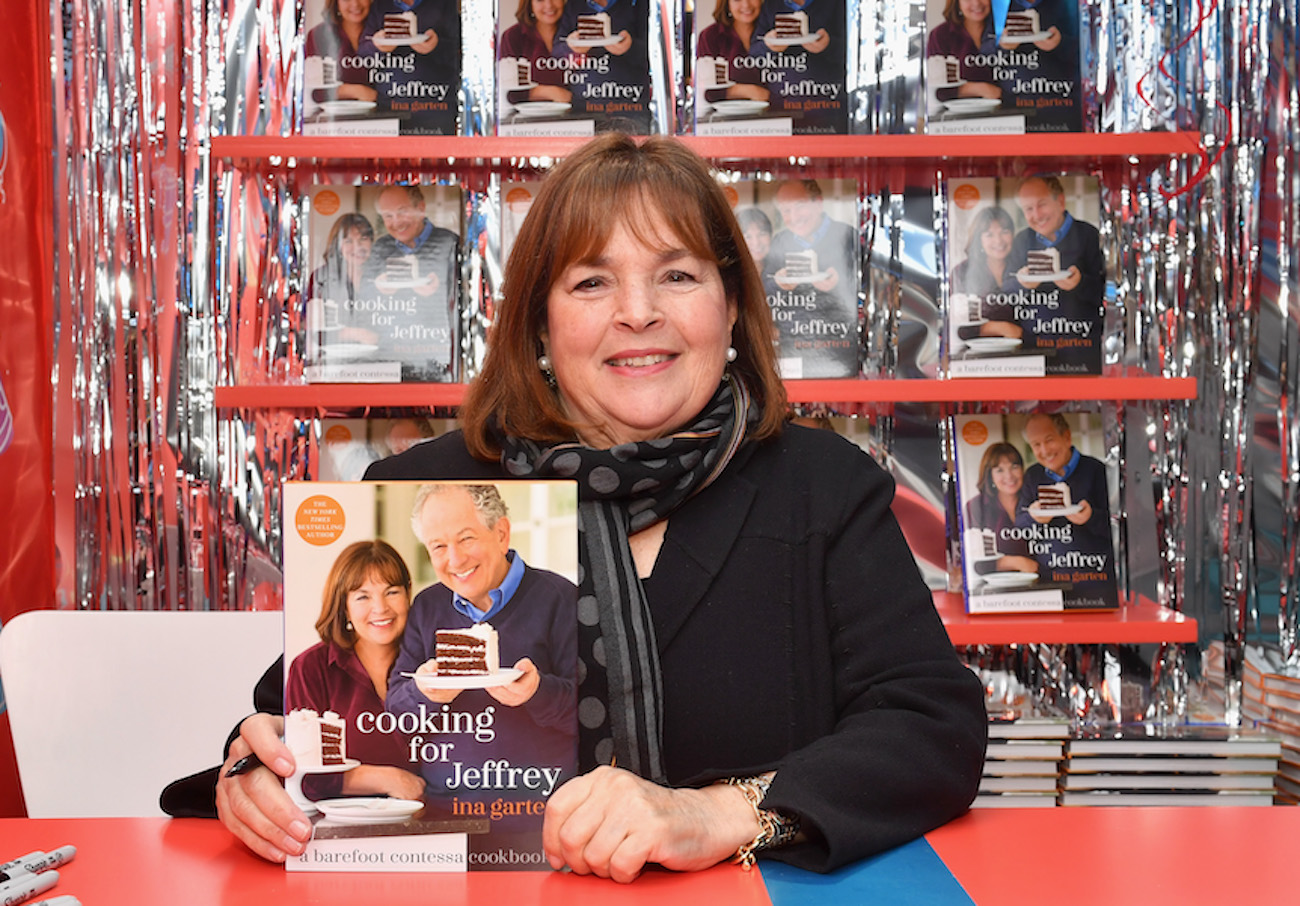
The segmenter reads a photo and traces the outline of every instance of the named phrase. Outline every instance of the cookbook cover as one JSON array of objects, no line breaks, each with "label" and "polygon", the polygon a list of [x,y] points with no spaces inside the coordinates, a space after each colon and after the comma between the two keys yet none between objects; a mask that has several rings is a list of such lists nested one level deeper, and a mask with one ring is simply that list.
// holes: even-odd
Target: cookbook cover
[{"label": "cookbook cover", "polygon": [[1099,181],[1091,175],[1043,173],[1016,179],[988,178],[950,179],[947,186],[946,259],[948,263],[948,313],[949,377],[1001,376],[1008,377],[1101,373],[1107,283],[1106,268],[1097,223],[1101,215]]},{"label": "cookbook cover", "polygon": [[1000,4],[990,0],[926,0],[925,88],[927,103],[927,132],[939,134],[1019,133],[1032,132],[1080,132],[1084,126],[1080,68],[1080,5],[1078,0],[1011,0]]},{"label": "cookbook cover", "polygon": [[698,0],[694,7],[694,98],[697,135],[839,134],[848,132],[847,50],[848,34],[845,0]]},{"label": "cookbook cover", "polygon": [[306,336],[305,377],[312,382],[443,382],[455,380],[459,315],[458,261],[463,203],[460,187],[445,185],[319,185],[309,191],[308,241],[309,272],[304,284]]},{"label": "cookbook cover", "polygon": [[958,510],[953,516],[960,529],[965,598],[969,613],[1044,612],[1117,609],[1118,601],[1111,523],[1112,468],[1107,464],[1100,416],[1096,413],[1038,411],[1033,413],[960,415],[952,416]]},{"label": "cookbook cover", "polygon": [[778,365],[784,379],[853,377],[859,373],[861,351],[859,317],[860,256],[856,182],[844,179],[792,179],[777,181],[741,180],[726,186],[749,249],[761,274],[779,348]]},{"label": "cookbook cover", "polygon": [[635,134],[651,132],[650,0],[497,0],[498,135],[590,135],[602,130],[617,129]]},{"label": "cookbook cover", "polygon": [[461,70],[461,24],[459,3],[454,0],[303,0],[303,134],[312,135],[457,135]]},{"label": "cookbook cover", "polygon": [[541,848],[541,829],[548,797],[576,771],[577,581],[576,484],[570,481],[498,482],[288,482],[284,488],[286,736],[298,769],[285,786],[314,824],[313,838],[303,855],[287,860],[289,871],[382,871],[549,870]]}]

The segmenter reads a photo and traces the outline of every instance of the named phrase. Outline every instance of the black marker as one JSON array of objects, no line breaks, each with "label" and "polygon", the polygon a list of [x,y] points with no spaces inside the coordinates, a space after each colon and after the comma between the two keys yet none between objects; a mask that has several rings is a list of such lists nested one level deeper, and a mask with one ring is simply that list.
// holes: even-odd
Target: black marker
[{"label": "black marker", "polygon": [[231,777],[247,773],[263,765],[257,755],[251,753],[236,761],[224,775],[226,777]]}]

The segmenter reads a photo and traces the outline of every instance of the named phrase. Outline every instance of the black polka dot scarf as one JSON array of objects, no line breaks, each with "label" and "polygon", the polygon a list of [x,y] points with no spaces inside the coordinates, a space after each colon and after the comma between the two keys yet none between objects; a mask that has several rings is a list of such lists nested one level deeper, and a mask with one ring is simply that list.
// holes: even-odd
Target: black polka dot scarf
[{"label": "black polka dot scarf", "polygon": [[611,762],[661,784],[667,781],[662,752],[662,682],[652,620],[630,551],[627,537],[665,518],[720,474],[744,440],[747,427],[761,415],[743,385],[729,377],[690,427],[658,439],[595,450],[572,441],[545,448],[527,440],[502,436],[502,463],[510,474],[520,477],[577,479],[579,499],[579,762],[582,772]]}]

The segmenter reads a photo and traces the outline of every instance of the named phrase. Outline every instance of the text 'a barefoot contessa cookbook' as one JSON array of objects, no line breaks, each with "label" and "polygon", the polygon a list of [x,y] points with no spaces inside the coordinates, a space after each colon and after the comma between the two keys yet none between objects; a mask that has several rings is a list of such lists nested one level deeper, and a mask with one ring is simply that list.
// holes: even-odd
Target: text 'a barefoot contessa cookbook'
[{"label": "text 'a barefoot contessa cookbook'", "polygon": [[285,786],[313,823],[313,838],[302,855],[287,859],[289,871],[451,871],[548,869],[541,847],[541,828],[549,796],[577,770],[577,486],[571,481],[494,482],[288,482],[284,490],[285,737],[298,769]]}]

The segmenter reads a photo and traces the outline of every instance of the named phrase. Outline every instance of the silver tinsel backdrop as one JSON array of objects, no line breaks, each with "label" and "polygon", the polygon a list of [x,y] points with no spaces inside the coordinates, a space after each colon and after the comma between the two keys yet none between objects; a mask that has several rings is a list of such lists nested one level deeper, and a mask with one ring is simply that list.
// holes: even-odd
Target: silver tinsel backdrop
[{"label": "silver tinsel backdrop", "polygon": [[[242,170],[210,153],[213,135],[293,135],[301,80],[300,5],[290,0],[65,0],[50,3],[56,131],[57,445],[67,451],[56,474],[62,606],[92,609],[232,609],[278,607],[281,481],[312,476],[319,411],[218,411],[213,404],[217,385],[301,382],[302,193],[313,175],[292,163]],[[1274,644],[1297,663],[1300,471],[1297,383],[1300,378],[1300,315],[1295,257],[1300,229],[1296,85],[1299,0],[1084,0],[1085,89],[1093,107],[1088,127],[1105,133],[1182,129],[1202,134],[1204,155],[1130,170],[1104,182],[1102,232],[1116,288],[1107,334],[1107,365],[1198,379],[1197,401],[1128,404],[1107,425],[1123,488],[1116,528],[1124,543],[1123,584],[1200,620],[1202,645],[1221,638],[1234,676],[1247,638]],[[875,177],[861,200],[866,263],[864,375],[898,379],[935,375],[942,314],[936,235],[942,228],[940,173],[924,186]],[[861,45],[852,83],[858,132],[914,132],[923,109],[920,87],[924,3],[849,4]],[[456,180],[466,185],[463,374],[471,374],[483,340],[476,313],[496,289],[498,175],[480,168],[407,161],[398,172],[378,162],[331,171],[331,179]],[[943,456],[934,407],[862,408],[873,451],[926,499],[943,500]],[[493,4],[467,1],[462,133],[483,135],[492,125]],[[680,38],[661,47],[660,125],[681,115],[686,56]],[[1197,672],[1198,661],[1175,649],[1146,654],[1156,677]],[[1083,673],[1108,651],[1041,655]],[[865,181],[866,161],[815,164]],[[683,10],[665,3],[660,11],[669,34],[683,22]]]}]

